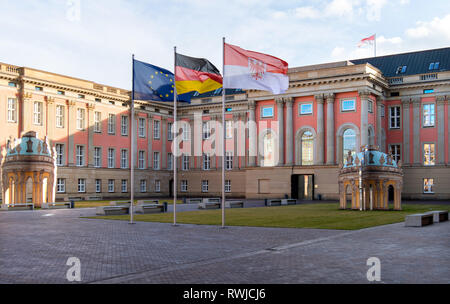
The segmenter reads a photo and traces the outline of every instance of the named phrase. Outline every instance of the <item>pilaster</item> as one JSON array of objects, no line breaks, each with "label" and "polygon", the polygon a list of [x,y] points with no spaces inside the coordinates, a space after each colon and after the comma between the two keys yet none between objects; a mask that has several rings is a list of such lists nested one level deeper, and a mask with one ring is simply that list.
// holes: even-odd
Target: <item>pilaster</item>
[{"label": "pilaster", "polygon": [[291,97],[285,97],[284,100],[286,107],[286,128],[285,126],[286,134],[286,165],[291,166],[293,165],[294,161],[294,157],[293,152],[294,154],[293,146],[294,142],[293,135],[293,98]]},{"label": "pilaster", "polygon": [[335,141],[334,122],[334,103],[335,95],[334,93],[330,93],[325,95],[327,107],[327,136],[326,140],[327,152],[326,164],[329,165],[334,165],[335,163],[335,153],[334,149],[335,145],[334,139]]},{"label": "pilaster", "polygon": [[283,166],[284,164],[284,103],[283,98],[277,98],[276,101],[277,109],[278,131],[278,152],[279,150],[278,157],[278,166]]}]

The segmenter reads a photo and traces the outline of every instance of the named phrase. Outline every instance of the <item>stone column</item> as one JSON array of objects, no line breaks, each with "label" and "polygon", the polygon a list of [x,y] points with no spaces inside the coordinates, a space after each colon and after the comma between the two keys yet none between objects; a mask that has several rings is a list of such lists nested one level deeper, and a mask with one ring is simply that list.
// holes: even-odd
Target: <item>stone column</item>
[{"label": "stone column", "polygon": [[249,157],[248,155],[249,162],[249,166],[251,167],[256,167],[257,151],[258,151],[257,146],[257,129],[255,117],[256,104],[254,100],[249,100],[249,125],[248,123],[249,131]]},{"label": "stone column", "polygon": [[203,142],[203,138],[202,140],[203,134],[202,126],[203,122],[202,117],[202,113],[200,112],[194,112],[194,133],[196,137],[194,141],[194,156],[196,161],[195,168],[199,169],[202,168],[202,160]]},{"label": "stone column", "polygon": [[293,132],[294,128],[293,121],[293,98],[291,97],[285,97],[284,100],[286,107],[286,129],[285,127],[286,133],[286,165],[291,166],[294,164],[294,158],[293,141],[294,143]]},{"label": "stone column", "polygon": [[90,167],[94,167],[94,144],[93,140],[94,128],[94,115],[95,105],[91,105],[87,103],[86,105],[86,109],[87,115],[86,114],[87,120],[88,140],[87,146],[88,156],[88,162],[87,166]]},{"label": "stone column", "polygon": [[[369,144],[368,135],[368,109],[369,95],[370,95],[369,91],[365,90],[364,90],[359,91],[359,92],[361,103],[361,113],[360,134],[361,138],[360,142],[360,146],[365,146]],[[357,150],[358,152],[360,147],[358,147]]]},{"label": "stone column", "polygon": [[146,168],[150,169],[151,167],[152,169],[152,151],[153,129],[153,117],[149,112],[147,115],[148,130],[147,137],[147,164]]},{"label": "stone column", "polygon": [[437,120],[438,135],[437,152],[437,164],[442,165],[446,164],[445,163],[445,96],[436,96]]},{"label": "stone column", "polygon": [[413,104],[413,122],[414,120],[413,128],[413,132],[414,144],[413,142],[414,164],[418,165],[422,163],[422,155],[420,139],[420,128],[422,123],[420,115],[421,110],[420,108],[421,104],[421,100],[420,97],[415,97],[411,99],[411,100]]},{"label": "stone column", "polygon": [[233,116],[233,148],[234,146],[233,155],[233,159],[232,157],[233,163],[233,169],[238,169],[239,167],[238,148],[238,125],[239,113],[234,113]]},{"label": "stone column", "polygon": [[162,146],[161,151],[161,158],[160,156],[161,162],[160,169],[166,169],[167,167],[167,153],[166,149],[167,139],[167,117],[161,117],[161,142]]},{"label": "stone column", "polygon": [[68,101],[67,103],[67,107],[68,111],[67,118],[68,123],[67,126],[68,139],[67,156],[67,163],[69,167],[75,165],[74,158],[74,152],[75,148],[74,141],[74,133],[77,132],[76,129],[76,111],[74,111],[76,103],[75,101]]},{"label": "stone column", "polygon": [[324,111],[323,110],[324,98],[323,94],[317,94],[319,95],[315,95],[315,98],[317,106],[317,125],[316,130],[317,134],[316,143],[316,147],[317,151],[315,151],[316,157],[315,164],[318,165],[323,165],[324,163],[324,114],[323,116]]},{"label": "stone column", "polygon": [[334,103],[335,95],[332,93],[325,95],[326,99],[327,109],[327,139],[326,137],[327,153],[326,164],[329,165],[334,165],[335,163],[335,152],[334,148],[335,144],[334,117]]},{"label": "stone column", "polygon": [[210,156],[210,169],[212,170],[216,170],[216,168],[222,168],[221,163],[222,165],[222,160],[219,155],[222,153],[222,145],[221,136],[219,131],[217,127],[218,123],[221,119],[218,115],[215,115],[211,116],[211,130],[214,129],[215,139],[214,146],[214,151],[211,151]]},{"label": "stone column", "polygon": [[283,166],[284,164],[284,105],[283,98],[277,98],[276,101],[277,109],[278,131],[278,166]]},{"label": "stone column", "polygon": [[382,134],[381,129],[382,131],[381,120],[381,109],[382,109],[381,105],[382,105],[380,96],[376,96],[376,104],[377,108],[376,115],[376,128],[377,140],[377,144],[380,150],[381,152],[382,150]]},{"label": "stone column", "polygon": [[239,128],[240,126],[239,133],[238,133],[240,137],[239,143],[240,141],[239,148],[239,156],[240,168],[245,168],[246,166],[245,158],[246,152],[246,130],[245,126],[246,120],[246,113],[240,113],[239,117],[240,121]]},{"label": "stone column", "polygon": [[[410,164],[410,122],[409,124],[410,118],[410,114],[409,110],[410,106],[410,99],[411,98],[407,97],[406,98],[402,98],[402,104],[403,110],[402,121],[401,126],[403,130],[403,138],[402,157],[402,163],[405,164]],[[390,108],[389,110],[388,117],[386,118],[390,119]]]},{"label": "stone column", "polygon": [[53,147],[54,133],[54,129],[56,128],[55,107],[54,98],[47,96],[46,95],[47,109],[48,114],[47,112],[46,122],[47,136],[49,139],[49,145]]},{"label": "stone column", "polygon": [[189,169],[191,169],[195,168],[195,143],[195,131],[194,133],[195,127],[195,121],[193,116],[189,121],[190,131],[190,140],[191,150],[191,154],[189,158]]}]

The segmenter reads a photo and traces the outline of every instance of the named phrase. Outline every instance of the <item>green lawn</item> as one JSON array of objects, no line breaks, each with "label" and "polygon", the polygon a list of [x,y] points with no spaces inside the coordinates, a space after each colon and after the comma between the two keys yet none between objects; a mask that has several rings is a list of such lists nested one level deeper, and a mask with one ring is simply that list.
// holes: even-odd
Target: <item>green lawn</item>
[{"label": "green lawn", "polygon": [[[112,198],[111,200],[104,201],[106,200],[100,201],[75,201],[75,208],[87,208],[92,207],[105,206],[110,205],[110,201],[114,201]],[[143,199],[146,200],[159,200],[159,203],[163,203],[166,202],[169,204],[173,204],[173,199],[153,199],[149,198],[151,199]],[[177,204],[183,204],[182,200],[177,200]],[[124,200],[117,200],[120,201],[126,201]],[[137,202],[137,199],[133,201]]]},{"label": "green lawn", "polygon": [[[412,205],[403,204],[403,211],[367,211],[363,212],[350,210],[339,210],[337,204],[310,204],[276,207],[256,208],[234,209],[226,209],[226,225],[231,226],[281,227],[286,228],[308,228],[353,230],[394,223],[403,222],[407,214],[420,213],[432,210],[448,210],[448,206],[436,205]],[[181,212],[177,214],[177,222],[186,224],[221,225],[221,210],[206,210],[204,211],[197,211]],[[147,214],[143,215],[137,214],[133,217],[136,221],[159,222],[169,223],[173,222],[173,213],[163,213],[161,214]],[[92,217],[97,218],[116,220],[129,220],[129,215],[122,215],[120,216],[110,216]]]}]

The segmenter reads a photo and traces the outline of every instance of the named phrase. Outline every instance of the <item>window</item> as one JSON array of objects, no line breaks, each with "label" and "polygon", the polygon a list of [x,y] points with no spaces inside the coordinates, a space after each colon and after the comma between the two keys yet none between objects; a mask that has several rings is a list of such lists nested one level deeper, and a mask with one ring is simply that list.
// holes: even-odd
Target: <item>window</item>
[{"label": "window", "polygon": [[153,138],[156,139],[160,139],[160,121],[158,120],[154,120],[153,123]]},{"label": "window", "polygon": [[94,111],[94,132],[99,133],[101,133],[101,112],[96,111],[95,113]]},{"label": "window", "polygon": [[37,86],[35,86],[35,90],[38,91],[43,91],[43,87]]},{"label": "window", "polygon": [[311,103],[301,103],[303,104],[299,104],[299,114],[302,115],[309,115],[313,114],[313,104]]},{"label": "window", "polygon": [[207,180],[202,180],[202,192],[208,192],[209,190],[209,181]]},{"label": "window", "polygon": [[127,136],[128,134],[128,116],[121,116],[121,135],[123,136]]},{"label": "window", "polygon": [[77,113],[76,128],[79,130],[83,130],[85,125],[85,110],[80,108],[77,109]]},{"label": "window", "polygon": [[138,161],[138,168],[141,169],[145,169],[145,151],[141,150],[140,152],[139,150]]},{"label": "window", "polygon": [[127,186],[127,180],[121,180],[121,191],[122,193],[126,193],[128,191]]},{"label": "window", "polygon": [[109,179],[108,182],[108,191],[109,193],[113,193],[115,191],[114,188],[114,181],[113,179]]},{"label": "window", "polygon": [[181,180],[181,187],[180,191],[183,192],[187,192],[188,190],[188,184],[187,180]]},{"label": "window", "polygon": [[225,161],[225,169],[228,170],[232,170],[233,166],[233,152],[226,152]]},{"label": "window", "polygon": [[139,118],[138,121],[138,131],[139,137],[145,138],[145,122],[146,122],[144,118]]},{"label": "window", "polygon": [[263,159],[264,161],[263,166],[273,166],[275,165],[274,146],[274,140],[272,134],[273,133],[268,133],[264,135],[263,140]]},{"label": "window", "polygon": [[155,192],[160,192],[160,187],[161,183],[160,180],[155,180]]},{"label": "window", "polygon": [[65,181],[67,181],[63,178],[57,178],[57,192],[60,193],[65,193],[65,183],[66,185]]},{"label": "window", "polygon": [[13,87],[17,87],[17,84],[14,82],[8,82],[8,86]]},{"label": "window", "polygon": [[78,191],[79,193],[83,193],[86,192],[86,180],[84,179],[78,179]]},{"label": "window", "polygon": [[183,154],[182,157],[182,170],[186,171],[189,170],[189,156]]},{"label": "window", "polygon": [[159,170],[160,168],[160,153],[158,152],[154,152],[153,155],[153,169],[155,170]]},{"label": "window", "polygon": [[187,122],[183,122],[182,125],[182,137],[183,141],[189,141],[190,138],[189,133],[189,126]]},{"label": "window", "polygon": [[203,130],[203,134],[202,138],[205,140],[210,138],[211,134],[211,122],[209,121],[205,121],[207,122],[203,122],[202,128]]},{"label": "window", "polygon": [[423,125],[424,127],[428,127],[435,126],[435,104],[424,104],[423,107]]},{"label": "window", "polygon": [[101,185],[101,181],[100,179],[96,179],[95,182],[95,189],[96,193],[100,193],[102,192],[101,189],[102,188]]},{"label": "window", "polygon": [[428,179],[424,179],[423,189],[423,193],[434,193],[434,179],[432,179],[426,178]]},{"label": "window", "polygon": [[368,111],[369,113],[373,113],[373,102],[374,101],[370,100],[368,102]]},{"label": "window", "polygon": [[56,151],[57,157],[56,162],[57,166],[63,166],[64,164],[64,145],[62,144],[56,144]]},{"label": "window", "polygon": [[345,165],[346,163],[346,159],[348,155],[348,152],[351,151],[351,156],[352,154],[353,158],[356,152],[356,134],[354,130],[352,129],[346,129],[343,134],[343,160]]},{"label": "window", "polygon": [[126,149],[121,149],[121,169],[127,169],[128,167],[128,150]]},{"label": "window", "polygon": [[266,118],[273,117],[274,115],[274,110],[273,106],[269,106],[271,107],[262,107],[261,110],[261,116],[262,118]]},{"label": "window", "polygon": [[313,136],[312,132],[308,131],[305,131],[302,136],[301,138],[302,154],[302,165],[313,165]]},{"label": "window", "polygon": [[356,111],[356,100],[354,99],[343,99],[345,100],[341,100],[341,112]]},{"label": "window", "polygon": [[108,148],[108,168],[115,168],[115,149],[113,148]]},{"label": "window", "polygon": [[205,153],[204,153],[203,156],[203,170],[210,170],[210,160],[211,162],[210,155]]},{"label": "window", "polygon": [[399,129],[401,125],[400,124],[400,106],[392,106],[394,107],[390,107],[390,128],[393,129]]},{"label": "window", "polygon": [[434,93],[434,89],[425,89],[424,91],[423,89],[423,94],[430,94]]},{"label": "window", "polygon": [[400,161],[401,157],[401,148],[400,144],[393,144],[389,146],[390,152],[392,154],[393,158],[396,162]]},{"label": "window", "polygon": [[76,165],[79,166],[84,166],[85,162],[85,147],[80,145],[77,145],[76,148]]},{"label": "window", "polygon": [[61,90],[58,90],[57,93],[59,95],[65,95],[65,92]]},{"label": "window", "polygon": [[226,122],[226,139],[230,139],[233,138],[233,121],[229,120],[227,121]]},{"label": "window", "polygon": [[172,122],[168,122],[168,139],[169,141],[173,140],[173,124]]},{"label": "window", "polygon": [[435,144],[424,144],[424,165],[430,166],[435,165]]},{"label": "window", "polygon": [[99,147],[94,147],[94,167],[98,167],[97,168],[101,167],[101,148]]},{"label": "window", "polygon": [[42,102],[35,101],[34,104],[33,121],[34,124],[37,125],[42,125]]},{"label": "window", "polygon": [[62,105],[56,105],[56,127],[60,128],[64,128],[64,108],[66,108]]},{"label": "window", "polygon": [[109,114],[108,119],[108,133],[111,134],[115,134],[115,125],[116,121],[115,114]]},{"label": "window", "polygon": [[10,122],[16,122],[17,116],[17,106],[16,99],[14,98],[8,98],[7,107],[7,121]]},{"label": "window", "polygon": [[167,158],[167,169],[169,170],[173,170],[173,155],[172,153],[168,153]]},{"label": "window", "polygon": [[429,69],[430,70],[435,70],[439,69],[439,66],[440,62],[432,62],[431,64],[430,62]]},{"label": "window", "polygon": [[383,105],[381,105],[380,110],[381,113],[380,114],[381,117],[385,117],[385,106]]},{"label": "window", "polygon": [[398,66],[396,70],[396,74],[404,74],[406,72],[407,66]]},{"label": "window", "polygon": [[225,192],[230,193],[231,191],[231,180],[225,180],[225,186],[224,184],[225,188]]},{"label": "window", "polygon": [[143,193],[147,192],[147,180],[143,179],[145,180],[140,180],[140,192]]},{"label": "window", "polygon": [[81,94],[78,94],[78,98],[83,99],[85,99],[85,95]]},{"label": "window", "polygon": [[95,102],[97,102],[101,103],[101,99],[99,98],[95,98]]}]

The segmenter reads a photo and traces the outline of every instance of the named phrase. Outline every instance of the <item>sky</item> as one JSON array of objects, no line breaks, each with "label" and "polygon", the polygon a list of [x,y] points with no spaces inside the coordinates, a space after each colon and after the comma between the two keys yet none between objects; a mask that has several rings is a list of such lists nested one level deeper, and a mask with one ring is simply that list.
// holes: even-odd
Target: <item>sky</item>
[{"label": "sky", "polygon": [[33,68],[71,76],[125,89],[131,89],[132,53],[138,59],[173,71],[173,53],[175,45],[179,53],[190,56],[206,58],[222,71],[222,37],[226,37],[226,42],[254,51],[270,54],[286,61],[293,67],[373,56],[373,47],[369,45],[358,48],[358,41],[376,33],[377,55],[381,55],[445,47],[450,47],[450,1],[446,0],[227,0],[41,0],[0,0],[2,34],[0,38],[0,62]]}]

